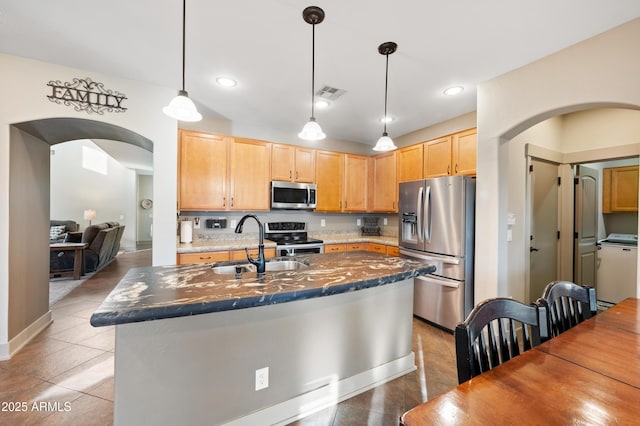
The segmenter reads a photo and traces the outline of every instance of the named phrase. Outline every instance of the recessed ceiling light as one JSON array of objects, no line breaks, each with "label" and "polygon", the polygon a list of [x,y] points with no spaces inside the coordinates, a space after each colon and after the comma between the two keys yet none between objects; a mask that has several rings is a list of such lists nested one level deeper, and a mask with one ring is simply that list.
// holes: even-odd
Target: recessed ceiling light
[{"label": "recessed ceiling light", "polygon": [[236,81],[230,78],[226,77],[217,77],[216,80],[217,84],[223,87],[228,87],[226,88],[234,87],[238,84],[237,83]]},{"label": "recessed ceiling light", "polygon": [[462,86],[453,86],[455,87],[450,87],[444,90],[444,94],[449,96],[453,96],[458,94],[465,90],[464,89]]},{"label": "recessed ceiling light", "polygon": [[379,121],[382,123],[388,123],[393,121],[394,120],[393,117],[389,116],[381,117]]},{"label": "recessed ceiling light", "polygon": [[327,108],[330,104],[330,102],[326,100],[322,99],[315,101],[315,106],[318,108],[322,108],[320,109]]}]

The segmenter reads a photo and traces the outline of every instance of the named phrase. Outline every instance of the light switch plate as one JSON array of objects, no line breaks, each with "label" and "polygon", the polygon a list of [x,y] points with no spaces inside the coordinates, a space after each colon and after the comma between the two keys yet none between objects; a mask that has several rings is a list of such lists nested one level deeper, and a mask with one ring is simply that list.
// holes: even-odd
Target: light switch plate
[{"label": "light switch plate", "polygon": [[386,225],[388,225],[388,219],[386,218],[383,219],[383,224]]},{"label": "light switch plate", "polygon": [[361,219],[357,219],[356,222],[357,226],[361,226]]},{"label": "light switch plate", "polygon": [[326,226],[326,222],[325,219],[321,219],[320,224],[321,227],[325,227]]}]

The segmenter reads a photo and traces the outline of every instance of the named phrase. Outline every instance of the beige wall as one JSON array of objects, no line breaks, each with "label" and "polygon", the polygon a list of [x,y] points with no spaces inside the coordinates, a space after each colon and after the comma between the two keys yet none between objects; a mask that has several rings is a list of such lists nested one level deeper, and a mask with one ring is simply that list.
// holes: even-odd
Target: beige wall
[{"label": "beige wall", "polygon": [[9,301],[8,330],[10,338],[14,337],[41,317],[49,308],[49,295],[48,291],[49,263],[48,235],[49,229],[49,188],[41,186],[41,182],[49,180],[49,144],[13,128],[11,134],[10,159],[11,175],[9,193],[9,201],[11,225],[8,229],[10,247],[9,258],[10,269],[9,278]]},{"label": "beige wall", "polygon": [[[526,129],[553,116],[593,108],[620,107],[640,109],[640,23],[637,19],[480,85],[478,92],[478,151],[477,174],[477,203],[484,207],[477,210],[476,222],[484,224],[476,232],[476,249],[475,300],[478,302],[490,297],[510,295],[509,251],[514,247],[508,245],[506,220],[509,209],[510,171],[510,140]],[[622,142],[606,140],[590,141],[589,148],[609,148]],[[576,143],[574,149],[583,149]]]},{"label": "beige wall", "polygon": [[399,147],[407,146],[441,137],[446,135],[473,128],[477,126],[477,113],[474,111],[434,125],[394,138],[395,144]]}]

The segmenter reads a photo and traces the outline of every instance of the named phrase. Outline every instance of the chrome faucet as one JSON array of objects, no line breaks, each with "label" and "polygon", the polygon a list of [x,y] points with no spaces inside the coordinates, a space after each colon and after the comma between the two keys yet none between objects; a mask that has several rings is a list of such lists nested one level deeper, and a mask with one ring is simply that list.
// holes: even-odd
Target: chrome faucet
[{"label": "chrome faucet", "polygon": [[264,242],[264,229],[263,225],[260,221],[257,216],[252,214],[249,214],[242,217],[237,225],[235,229],[235,233],[242,233],[244,221],[248,218],[253,218],[257,222],[259,229],[259,236],[258,255],[257,259],[252,258],[249,254],[248,248],[244,248],[249,262],[257,267],[257,273],[259,276],[264,274],[265,270]]}]

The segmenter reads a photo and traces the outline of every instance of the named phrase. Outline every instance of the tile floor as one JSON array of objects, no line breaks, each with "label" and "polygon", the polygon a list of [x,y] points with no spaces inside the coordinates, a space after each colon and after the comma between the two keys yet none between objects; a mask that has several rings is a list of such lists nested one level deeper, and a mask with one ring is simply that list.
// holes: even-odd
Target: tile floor
[{"label": "tile floor", "polygon": [[[52,307],[54,322],[9,360],[0,363],[0,425],[109,425],[113,423],[114,377],[114,327],[93,328],[89,323],[90,316],[130,267],[151,265],[151,250],[124,253]],[[414,337],[413,342],[418,370],[409,374],[293,423],[295,425],[397,425],[399,417],[404,411],[457,385],[454,342],[451,334],[430,326],[414,318]]]}]

